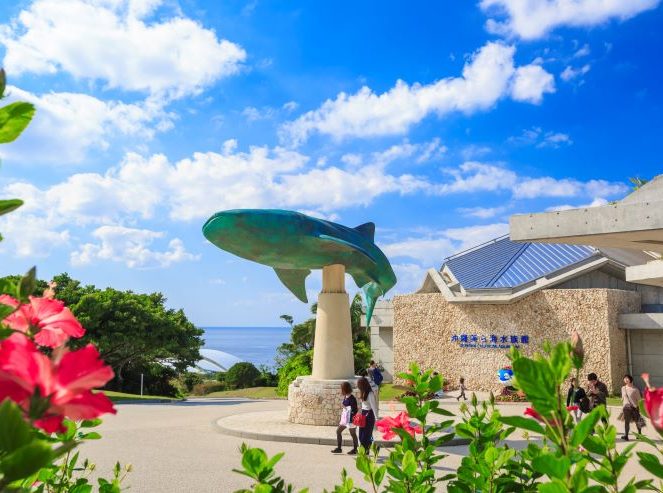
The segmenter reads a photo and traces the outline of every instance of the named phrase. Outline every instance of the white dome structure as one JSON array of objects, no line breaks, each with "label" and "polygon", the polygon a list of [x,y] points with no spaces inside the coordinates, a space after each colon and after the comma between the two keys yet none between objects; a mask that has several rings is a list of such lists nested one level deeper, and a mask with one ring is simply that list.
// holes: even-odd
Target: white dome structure
[{"label": "white dome structure", "polygon": [[217,350],[204,348],[199,351],[202,357],[195,365],[197,369],[203,372],[224,372],[226,371],[235,364],[241,362],[241,359],[231,354]]}]

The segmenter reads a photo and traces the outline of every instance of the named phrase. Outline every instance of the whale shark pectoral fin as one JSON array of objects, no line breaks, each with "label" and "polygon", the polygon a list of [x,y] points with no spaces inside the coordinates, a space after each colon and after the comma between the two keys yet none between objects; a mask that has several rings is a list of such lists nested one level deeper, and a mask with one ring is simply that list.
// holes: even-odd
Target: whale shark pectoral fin
[{"label": "whale shark pectoral fin", "polygon": [[378,263],[370,254],[370,253],[360,246],[328,235],[320,234],[318,238],[333,245],[337,249],[350,253],[354,252],[358,252],[364,256],[374,264]]},{"label": "whale shark pectoral fin", "polygon": [[364,294],[366,307],[366,326],[369,327],[372,316],[376,302],[379,297],[383,295],[383,291],[379,284],[375,282],[371,281],[363,286],[362,290]]},{"label": "whale shark pectoral fin", "polygon": [[355,227],[354,229],[361,234],[372,241],[374,241],[375,228],[375,224],[372,222],[368,222]]},{"label": "whale shark pectoral fin", "polygon": [[308,301],[305,286],[305,280],[311,271],[307,269],[300,270],[296,269],[282,269],[274,268],[275,271],[278,277],[281,281],[291,292],[294,295],[302,302],[307,303]]}]

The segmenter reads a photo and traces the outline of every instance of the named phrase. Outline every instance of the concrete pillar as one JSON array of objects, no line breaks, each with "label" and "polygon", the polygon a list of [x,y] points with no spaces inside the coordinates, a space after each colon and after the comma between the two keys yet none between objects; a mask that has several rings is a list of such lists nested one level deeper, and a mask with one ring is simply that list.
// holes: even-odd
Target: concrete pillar
[{"label": "concrete pillar", "polygon": [[354,366],[349,297],[345,289],[345,266],[337,264],[323,267],[323,287],[318,297],[312,378],[324,380],[343,379],[354,379]]}]

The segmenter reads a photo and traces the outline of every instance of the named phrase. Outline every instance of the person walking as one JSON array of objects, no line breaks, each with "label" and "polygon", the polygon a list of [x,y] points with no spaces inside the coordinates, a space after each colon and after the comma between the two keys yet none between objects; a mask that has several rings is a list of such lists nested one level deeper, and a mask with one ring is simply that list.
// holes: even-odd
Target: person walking
[{"label": "person walking", "polygon": [[361,413],[365,419],[364,426],[359,428],[359,442],[367,453],[369,452],[373,439],[372,435],[375,422],[379,418],[376,398],[367,377],[360,377],[357,384],[360,393],[361,407]]},{"label": "person walking", "polygon": [[577,378],[573,377],[570,381],[570,386],[567,395],[567,399],[566,403],[567,407],[575,406],[577,408],[571,411],[576,422],[578,422],[582,416],[582,412],[589,411],[589,402],[585,391],[579,385]]},{"label": "person walking", "polygon": [[[586,393],[590,403],[590,407],[592,410],[598,406],[606,406],[607,404],[608,389],[606,385],[598,379],[597,374],[592,372],[587,375],[588,384]],[[607,418],[603,417],[602,420],[605,425],[609,424]]]},{"label": "person walking", "polygon": [[375,361],[371,359],[368,373],[377,388],[376,395],[376,399],[379,404],[379,398],[380,388],[384,378],[382,374]]},{"label": "person walking", "polygon": [[369,367],[369,369],[362,369],[359,373],[360,376],[366,378],[372,390],[375,395],[375,399],[377,404],[377,408],[379,408],[379,388],[373,379],[372,374]]},{"label": "person walking", "polygon": [[352,388],[349,382],[343,382],[341,385],[341,393],[343,397],[342,405],[343,407],[339,424],[336,431],[337,439],[337,447],[330,452],[337,454],[342,453],[342,433],[347,428],[351,436],[353,443],[353,447],[348,453],[348,455],[356,455],[358,447],[358,439],[355,427],[352,421],[358,410],[358,404],[356,399],[352,392]]},{"label": "person walking", "polygon": [[642,433],[641,418],[639,408],[639,402],[642,398],[639,389],[633,385],[633,377],[628,374],[623,377],[624,384],[621,389],[621,393],[623,406],[624,430],[624,434],[621,438],[626,441],[629,441],[630,422],[635,423],[639,435]]},{"label": "person walking", "polygon": [[467,398],[465,394],[465,392],[467,389],[465,385],[465,381],[464,377],[460,377],[459,381],[459,385],[460,393],[457,397],[457,401],[459,401],[461,397],[465,400],[467,400]]}]

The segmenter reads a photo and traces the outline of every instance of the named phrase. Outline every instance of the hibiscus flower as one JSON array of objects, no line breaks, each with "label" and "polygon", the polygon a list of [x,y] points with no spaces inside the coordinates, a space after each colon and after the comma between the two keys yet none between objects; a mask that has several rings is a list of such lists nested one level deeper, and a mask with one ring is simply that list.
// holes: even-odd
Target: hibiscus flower
[{"label": "hibiscus flower", "polygon": [[383,440],[390,440],[398,435],[394,431],[394,429],[403,429],[414,438],[416,432],[420,434],[424,431],[420,426],[412,426],[408,412],[401,412],[395,417],[386,417],[376,422],[376,427],[383,435]]},{"label": "hibiscus flower", "polygon": [[74,420],[93,419],[105,413],[116,413],[112,403],[103,393],[93,393],[91,389],[105,385],[114,375],[112,369],[102,361],[96,348],[92,344],[78,350],[69,352],[65,350],[60,358],[55,362],[40,351],[30,339],[23,334],[15,333],[0,343],[0,402],[7,398],[11,399],[22,407],[29,419],[46,432],[63,431],[62,419],[67,418]]},{"label": "hibiscus flower", "polygon": [[648,372],[641,375],[646,384],[644,402],[645,408],[653,426],[662,436],[663,434],[663,387],[656,388],[650,385]]},{"label": "hibiscus flower", "polygon": [[63,345],[70,337],[79,338],[85,334],[85,330],[69,309],[65,307],[63,301],[41,297],[29,297],[29,303],[21,305],[17,300],[7,295],[0,295],[0,303],[17,308],[17,310],[4,319],[3,323],[12,329],[24,333],[35,332],[34,339],[40,345],[54,348]]}]

